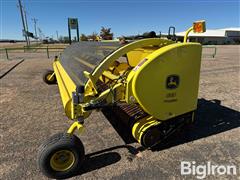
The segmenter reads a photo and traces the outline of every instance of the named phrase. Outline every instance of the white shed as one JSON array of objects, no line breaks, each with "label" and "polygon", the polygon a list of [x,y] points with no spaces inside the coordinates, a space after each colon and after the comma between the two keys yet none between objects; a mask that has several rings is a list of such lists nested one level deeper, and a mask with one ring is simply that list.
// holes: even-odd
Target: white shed
[{"label": "white shed", "polygon": [[[199,42],[203,44],[240,44],[240,28],[225,28],[223,29],[214,29],[216,30],[207,29],[206,32],[202,33],[195,33],[191,32],[189,35],[189,38],[191,42]],[[180,33],[176,33],[176,35],[179,41],[180,40],[184,38],[185,32],[178,32]]]}]

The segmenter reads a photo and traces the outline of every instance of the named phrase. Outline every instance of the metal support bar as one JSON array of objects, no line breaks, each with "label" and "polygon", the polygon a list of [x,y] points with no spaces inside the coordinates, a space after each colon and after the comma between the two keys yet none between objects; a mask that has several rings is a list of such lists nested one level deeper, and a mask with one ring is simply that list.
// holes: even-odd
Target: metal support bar
[{"label": "metal support bar", "polygon": [[70,24],[69,23],[70,19],[68,17],[68,26],[69,40],[69,44],[71,44],[71,33]]},{"label": "metal support bar", "polygon": [[49,50],[51,50],[51,52],[63,52],[61,51],[57,51],[60,50],[64,50],[65,48],[60,47],[54,48],[56,47],[35,47],[23,46],[25,47],[17,48],[0,48],[0,52],[3,52],[4,53],[5,51],[6,57],[9,61],[10,57],[9,59],[9,52],[18,50],[22,50],[23,52],[24,53],[29,51],[27,50],[34,50],[32,51],[31,52],[31,53],[35,53],[38,50],[46,50],[47,56],[49,58],[50,58],[50,54]]},{"label": "metal support bar", "polygon": [[203,52],[203,57],[210,57],[214,58],[215,57],[217,52],[217,48],[213,46],[202,46],[203,49],[214,49],[213,53],[211,50],[211,53],[208,53],[204,54]]},{"label": "metal support bar", "polygon": [[46,49],[47,51],[47,56],[49,60],[50,56],[49,58],[49,52],[48,45]]},{"label": "metal support bar", "polygon": [[213,48],[215,48],[213,56],[213,59],[215,57],[217,48],[215,47]]},{"label": "metal support bar", "polygon": [[79,43],[79,31],[78,20],[77,23],[77,40]]},{"label": "metal support bar", "polygon": [[9,60],[8,51],[9,50],[5,49],[7,59]]},{"label": "metal support bar", "polygon": [[[0,48],[0,51],[5,51],[5,49],[9,50],[7,51],[21,50],[27,50],[25,49],[32,50],[43,50],[47,49],[46,47],[28,47],[24,46],[26,47],[17,48]],[[49,47],[47,48],[53,50],[63,50],[66,48],[56,47],[58,48],[53,47]]]},{"label": "metal support bar", "polygon": [[193,27],[190,27],[187,31],[184,37],[184,41],[182,42],[186,43],[188,38],[189,33],[193,30]]},{"label": "metal support bar", "polygon": [[82,124],[78,122],[74,122],[70,127],[67,132],[67,133],[72,135],[77,128],[79,132],[80,135],[83,131],[84,129],[84,128],[83,124]]}]

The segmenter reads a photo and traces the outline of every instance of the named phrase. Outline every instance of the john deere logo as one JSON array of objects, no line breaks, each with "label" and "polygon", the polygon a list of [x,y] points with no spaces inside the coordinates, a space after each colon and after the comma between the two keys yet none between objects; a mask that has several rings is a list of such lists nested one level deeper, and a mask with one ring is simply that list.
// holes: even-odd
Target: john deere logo
[{"label": "john deere logo", "polygon": [[179,83],[180,79],[178,75],[170,75],[167,77],[166,84],[166,88],[169,89],[176,89],[179,85]]}]

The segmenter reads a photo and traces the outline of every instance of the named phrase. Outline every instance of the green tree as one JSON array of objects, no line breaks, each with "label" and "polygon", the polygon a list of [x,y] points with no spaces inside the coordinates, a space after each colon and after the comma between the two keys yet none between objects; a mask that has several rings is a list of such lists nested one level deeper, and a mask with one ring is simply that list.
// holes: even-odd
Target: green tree
[{"label": "green tree", "polygon": [[84,35],[86,34],[81,34],[80,39],[82,41],[88,41],[88,36]]},{"label": "green tree", "polygon": [[60,36],[59,38],[59,42],[64,43],[69,43],[69,37],[65,36]]},{"label": "green tree", "polygon": [[112,40],[113,38],[113,33],[111,33],[111,28],[108,28],[102,27],[100,31],[100,37],[104,40]]},{"label": "green tree", "polygon": [[64,36],[63,39],[64,43],[69,43],[69,37],[68,36]]},{"label": "green tree", "polygon": [[89,39],[93,41],[97,41],[98,39],[98,34],[95,32],[92,33],[92,34],[88,36]]}]

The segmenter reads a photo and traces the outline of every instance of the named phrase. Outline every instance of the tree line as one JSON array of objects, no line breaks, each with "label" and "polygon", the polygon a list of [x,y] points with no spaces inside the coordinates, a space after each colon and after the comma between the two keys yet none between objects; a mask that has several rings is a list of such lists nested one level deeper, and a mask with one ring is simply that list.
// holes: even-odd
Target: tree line
[{"label": "tree line", "polygon": [[112,40],[113,38],[113,33],[111,32],[111,28],[109,28],[101,27],[100,33],[99,34],[95,32],[94,32],[90,35],[81,34],[80,39],[82,41],[99,41],[100,39],[105,40]]},{"label": "tree line", "polygon": [[[94,31],[91,35],[81,34],[80,39],[82,41],[91,41],[108,40],[112,40],[113,38],[113,33],[111,32],[111,28],[109,28],[101,27],[100,33],[99,34],[95,32]],[[69,41],[69,37],[67,36],[60,36],[58,40],[59,42],[64,43],[68,43]],[[77,41],[77,36],[76,38],[75,36],[73,41]]]}]

